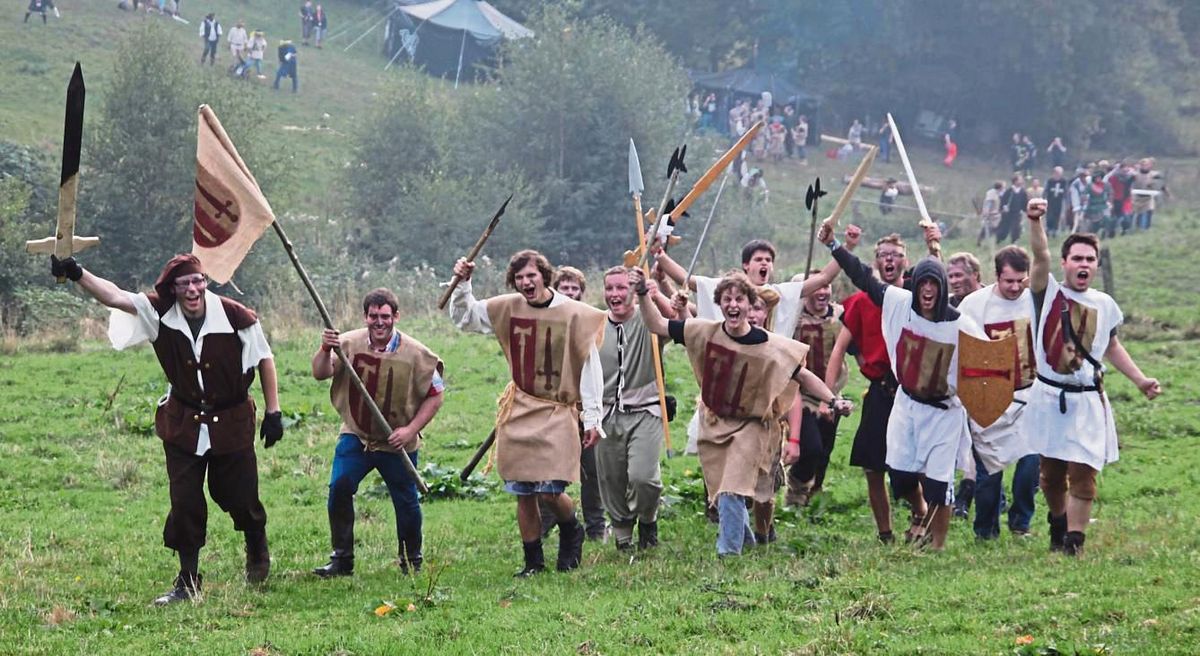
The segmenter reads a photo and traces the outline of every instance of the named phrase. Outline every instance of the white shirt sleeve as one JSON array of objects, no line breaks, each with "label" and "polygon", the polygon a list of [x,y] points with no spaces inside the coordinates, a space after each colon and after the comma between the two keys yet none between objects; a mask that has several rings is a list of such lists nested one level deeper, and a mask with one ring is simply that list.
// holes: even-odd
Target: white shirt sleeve
[{"label": "white shirt sleeve", "polygon": [[247,328],[237,331],[239,337],[242,343],[242,369],[243,373],[257,366],[262,360],[273,359],[273,354],[271,349],[259,322],[255,322]]},{"label": "white shirt sleeve", "polygon": [[475,298],[472,292],[471,281],[461,281],[452,294],[449,304],[449,315],[451,320],[460,330],[485,334],[491,334],[493,330],[487,311],[486,301],[481,301]]},{"label": "white shirt sleeve", "polygon": [[598,347],[593,343],[590,349],[588,358],[582,366],[580,384],[580,392],[582,408],[581,419],[585,430],[596,429],[600,432],[601,438],[606,437],[601,425],[603,416],[602,402],[604,386],[604,382]]},{"label": "white shirt sleeve", "polygon": [[131,314],[115,308],[110,309],[108,332],[110,343],[115,350],[122,350],[146,342],[152,342],[157,339],[159,330],[159,317],[145,293],[123,292],[136,308],[136,314]]}]

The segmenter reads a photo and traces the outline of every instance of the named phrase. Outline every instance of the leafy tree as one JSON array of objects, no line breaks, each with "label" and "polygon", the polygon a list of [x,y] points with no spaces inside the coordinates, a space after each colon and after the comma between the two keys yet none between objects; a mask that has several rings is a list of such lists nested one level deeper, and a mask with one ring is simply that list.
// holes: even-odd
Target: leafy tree
[{"label": "leafy tree", "polygon": [[89,217],[93,231],[104,239],[101,247],[86,254],[89,265],[120,284],[134,286],[151,283],[171,253],[190,251],[193,215],[197,106],[203,102],[213,106],[245,161],[267,193],[282,173],[278,157],[273,157],[259,127],[270,120],[254,101],[257,91],[218,76],[221,72],[204,71],[197,75],[194,63],[172,33],[153,21],[134,26],[118,44],[117,62],[97,120],[91,125],[83,154],[85,170],[80,189],[81,215]]}]

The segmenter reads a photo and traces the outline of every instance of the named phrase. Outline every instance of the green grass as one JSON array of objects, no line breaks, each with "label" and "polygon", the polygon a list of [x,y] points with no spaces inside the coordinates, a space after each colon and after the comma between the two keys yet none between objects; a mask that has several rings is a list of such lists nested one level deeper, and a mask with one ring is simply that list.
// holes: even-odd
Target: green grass
[{"label": "green grass", "polygon": [[[1150,404],[1120,375],[1110,377],[1122,442],[1122,460],[1104,470],[1086,555],[1073,561],[1047,554],[1040,503],[1033,540],[976,544],[968,525],[957,521],[942,555],[877,545],[860,472],[846,465],[856,417],[843,422],[823,498],[803,514],[782,513],[779,543],[739,559],[719,561],[698,501],[695,457],[665,460],[666,497],[659,550],[628,558],[607,545],[585,546],[585,566],[576,573],[514,581],[521,559],[512,499],[495,491],[482,501],[434,499],[424,503],[427,570],[409,580],[394,567],[395,539],[391,506],[376,477],[365,481],[357,503],[358,566],[354,578],[323,582],[308,574],[329,551],[324,495],[338,420],[328,404],[327,387],[307,375],[317,330],[265,317],[275,341],[284,410],[295,422],[276,449],[259,451],[260,490],[268,511],[274,570],[265,590],[250,589],[241,582],[241,545],[227,518],[211,506],[203,603],[156,610],[148,605],[175,574],[174,558],[159,539],[168,499],[160,443],[152,434],[152,408],[166,385],[149,349],[116,354],[96,340],[74,350],[76,325],[41,343],[53,352],[33,352],[32,342],[0,342],[0,650],[19,654],[167,653],[210,654],[575,653],[934,653],[1194,653],[1200,641],[1200,597],[1193,588],[1198,561],[1200,378],[1195,371],[1200,318],[1193,301],[1200,279],[1191,260],[1200,236],[1188,213],[1198,180],[1196,162],[1172,162],[1178,205],[1149,233],[1110,242],[1119,299],[1128,318],[1124,340],[1142,368],[1165,383],[1165,396]],[[74,58],[84,59],[92,108],[105,93],[113,40],[133,21],[165,19],[116,11],[114,1],[59,0],[64,19],[24,26],[16,15],[1,23],[0,128],[6,138],[57,152],[65,81]],[[386,73],[375,51],[377,32],[351,51],[302,49],[300,97],[250,86],[280,119],[262,128],[282,140],[311,180],[335,180],[348,154],[348,138]],[[457,335],[442,318],[418,318],[405,327],[441,354],[447,363],[447,403],[430,428],[422,462],[460,468],[489,429],[496,398],[508,375],[492,338]],[[766,214],[780,247],[781,270],[799,271],[808,246],[802,190],[818,173],[834,199],[852,165],[825,160],[813,149],[810,167],[766,165],[773,195]],[[965,153],[954,170],[944,170],[937,152],[909,144],[922,181],[937,187],[927,200],[932,209],[963,213],[1003,167]],[[270,40],[295,35],[294,3],[185,2],[190,19],[212,7],[227,26],[244,13],[250,28],[265,26]],[[668,353],[669,378],[689,417],[696,386],[678,349]],[[868,205],[855,217],[873,236],[917,223],[913,215],[895,214],[885,221]],[[275,204],[283,211],[320,207],[325,182]],[[336,33],[358,13],[347,2],[326,2]],[[194,22],[177,28],[181,42],[198,47]],[[677,450],[685,439],[682,419],[672,426]],[[903,177],[898,162],[872,172]],[[973,244],[951,236],[946,253]],[[400,609],[380,617],[373,612],[387,601]],[[847,393],[864,389],[856,372]]]}]

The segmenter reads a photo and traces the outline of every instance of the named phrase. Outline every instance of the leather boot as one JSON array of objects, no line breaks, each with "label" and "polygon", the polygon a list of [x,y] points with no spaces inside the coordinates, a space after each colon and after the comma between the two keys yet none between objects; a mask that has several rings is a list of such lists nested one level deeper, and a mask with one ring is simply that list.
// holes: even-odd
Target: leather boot
[{"label": "leather boot", "polygon": [[423,536],[418,533],[417,535],[408,537],[400,540],[399,547],[399,556],[398,561],[400,569],[403,574],[408,574],[410,571],[415,574],[420,572],[423,560],[422,550],[423,542]]},{"label": "leather boot", "polygon": [[538,539],[530,542],[523,542],[524,559],[525,563],[524,568],[515,574],[514,577],[519,578],[526,578],[540,573],[545,570],[544,556],[541,539]]},{"label": "leather boot", "polygon": [[1067,531],[1067,521],[1066,514],[1059,516],[1054,516],[1048,512],[1047,519],[1049,526],[1050,549],[1052,552],[1064,550],[1064,542]]},{"label": "leather boot", "polygon": [[174,580],[172,589],[155,599],[153,603],[157,606],[164,606],[178,602],[192,600],[198,597],[201,591],[202,578],[198,573],[181,570]]},{"label": "leather boot", "polygon": [[558,571],[568,571],[578,568],[582,559],[582,549],[585,533],[583,528],[576,518],[572,517],[568,522],[559,522],[559,549],[556,567]]},{"label": "leather boot", "polygon": [[257,584],[264,582],[268,577],[270,569],[270,558],[267,539],[265,531],[248,531],[244,532],[246,557],[245,568],[245,575],[248,583]]},{"label": "leather boot", "polygon": [[1072,556],[1077,556],[1082,553],[1086,536],[1084,532],[1080,531],[1068,531],[1064,537],[1062,550],[1065,555]]},{"label": "leather boot", "polygon": [[353,501],[352,496],[348,501],[335,503],[329,512],[329,518],[331,535],[332,551],[329,562],[323,566],[315,568],[312,572],[319,577],[326,578],[341,576],[348,576],[353,573],[354,559],[353,545],[354,541],[354,516]]},{"label": "leather boot", "polygon": [[657,522],[642,522],[638,520],[638,548],[642,550],[658,546],[658,539]]}]

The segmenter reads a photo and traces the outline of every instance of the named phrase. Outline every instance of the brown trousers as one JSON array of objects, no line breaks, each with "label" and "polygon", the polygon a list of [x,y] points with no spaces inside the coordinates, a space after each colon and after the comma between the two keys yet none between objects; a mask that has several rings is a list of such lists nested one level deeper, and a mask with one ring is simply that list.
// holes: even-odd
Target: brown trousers
[{"label": "brown trousers", "polygon": [[251,447],[228,454],[199,456],[164,442],[164,447],[171,505],[163,532],[164,546],[183,553],[198,551],[206,542],[207,507],[203,486],[207,474],[210,497],[233,519],[235,531],[265,531],[266,514],[258,494],[258,481],[255,450]]},{"label": "brown trousers", "polygon": [[1085,464],[1070,462],[1042,456],[1040,467],[1040,485],[1044,494],[1067,494],[1081,500],[1089,501],[1095,499],[1097,487],[1096,482],[1097,470]]}]

